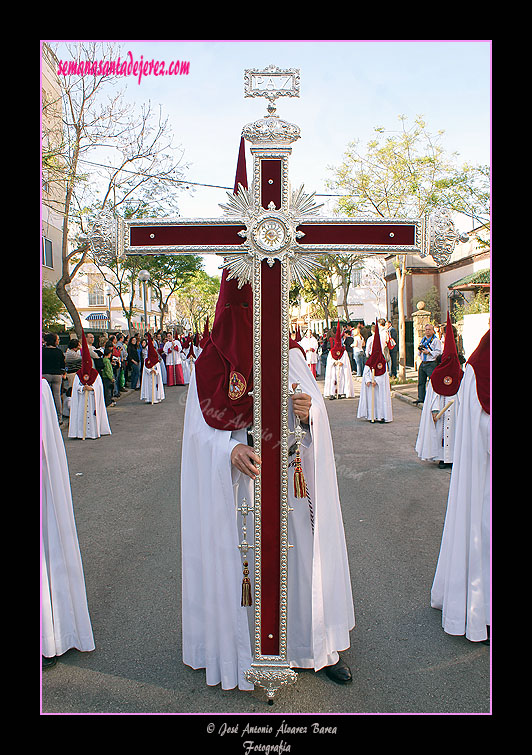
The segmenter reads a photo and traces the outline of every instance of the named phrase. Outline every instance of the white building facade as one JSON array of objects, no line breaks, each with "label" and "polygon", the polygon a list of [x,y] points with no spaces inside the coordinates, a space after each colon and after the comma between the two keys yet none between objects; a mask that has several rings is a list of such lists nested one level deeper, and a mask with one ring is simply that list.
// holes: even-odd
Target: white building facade
[{"label": "white building facade", "polygon": [[[97,266],[91,263],[84,263],[69,288],[69,293],[80,316],[83,328],[87,330],[100,330],[108,332],[128,332],[130,326],[132,332],[138,332],[143,333],[149,327],[152,331],[160,326],[161,315],[157,300],[152,289],[149,285],[149,280],[146,286],[146,303],[147,325],[144,316],[144,287],[141,281],[136,281],[133,297],[132,316],[129,324],[120,297],[109,283],[107,283],[104,276]],[[130,307],[131,291],[127,289],[122,292],[122,297],[126,310]],[[109,270],[109,278],[113,277]]]}]

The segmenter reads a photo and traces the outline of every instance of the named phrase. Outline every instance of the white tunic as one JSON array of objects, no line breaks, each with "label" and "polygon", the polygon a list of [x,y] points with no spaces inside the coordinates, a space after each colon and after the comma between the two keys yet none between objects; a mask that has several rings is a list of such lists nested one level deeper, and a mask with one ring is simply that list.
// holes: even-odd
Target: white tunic
[{"label": "white tunic", "polygon": [[177,339],[173,341],[166,341],[163,347],[163,351],[166,356],[166,365],[171,366],[181,364],[181,358],[180,353],[182,348],[180,343]]},{"label": "white tunic", "polygon": [[181,360],[184,382],[184,384],[189,384],[190,380],[191,370],[191,362],[194,360],[189,360],[186,355],[185,351],[181,351],[181,356],[182,362]]},{"label": "white tunic", "polygon": [[[452,396],[443,396],[435,392],[429,379],[427,386],[425,399],[423,406],[415,449],[419,457],[424,460],[444,461],[446,463],[452,463],[454,454],[455,420],[459,401],[458,393]],[[438,413],[452,401],[454,402],[435,423],[433,419],[433,411]]]},{"label": "white tunic", "polygon": [[159,362],[157,363],[154,368],[150,369],[144,366],[142,372],[142,380],[141,385],[140,400],[151,404],[153,398],[153,403],[158,403],[165,399],[165,394],[161,371]]},{"label": "white tunic", "polygon": [[[221,684],[223,689],[253,690],[243,673],[251,667],[254,607],[241,607],[242,559],[238,546],[243,537],[241,516],[236,510],[244,498],[253,505],[253,485],[251,479],[237,471],[230,463],[230,451],[239,442],[246,442],[246,429],[232,433],[208,427],[201,412],[193,373],[189,389],[185,415],[181,472],[183,661],[194,669],[205,668],[207,685]],[[355,621],[345,539],[338,492],[332,443],[325,405],[318,387],[299,350],[290,349],[289,383],[300,382],[303,392],[311,396],[311,437],[305,437],[309,447],[301,447],[302,464],[311,500],[294,498],[292,469],[288,476],[289,504],[294,510],[289,517],[289,542],[295,546],[289,550],[288,575],[288,625],[287,654],[293,666],[318,669],[336,662],[339,651],[349,647],[349,632]],[[247,515],[247,540],[253,542],[253,516]],[[247,555],[253,585],[253,558],[251,550]]]},{"label": "white tunic", "polygon": [[73,509],[68,465],[62,436],[57,419],[57,415],[50,387],[46,380],[42,380],[42,524],[41,543],[42,655],[49,657],[61,655],[71,648],[89,652],[95,648],[87,601],[83,569]]},{"label": "white tunic", "polygon": [[442,627],[447,634],[464,635],[471,641],[481,641],[487,639],[487,627],[490,623],[490,534],[491,530],[490,477],[490,417],[482,408],[476,392],[476,377],[473,368],[467,364],[458,394],[460,401],[456,422],[454,463],[452,469],[446,513],[439,556],[431,592],[431,607],[442,610]]},{"label": "white tunic", "polygon": [[[372,379],[371,369],[365,365],[362,376],[360,394],[357,413],[357,417],[370,420],[383,420],[390,423],[393,419],[392,406],[389,376],[387,372],[379,376],[375,376],[375,383],[373,399],[372,398],[372,387],[371,383]],[[372,400],[373,402],[373,416],[372,413]]]},{"label": "white tunic", "polygon": [[[85,391],[77,373],[73,381],[71,397],[68,438],[83,438],[83,428],[85,423],[85,437],[93,439],[98,438],[102,435],[110,435],[111,431],[105,404],[103,384],[99,374],[92,385],[94,390]],[[87,411],[85,415],[85,393],[87,393]]]},{"label": "white tunic", "polygon": [[316,338],[312,336],[304,336],[298,344],[302,347],[306,354],[306,360],[309,365],[317,363],[317,357],[318,343]]},{"label": "white tunic", "polygon": [[350,361],[346,350],[338,361],[333,359],[330,350],[327,357],[323,396],[328,397],[332,395],[340,395],[344,394],[347,398],[353,398],[355,394],[354,386]]}]

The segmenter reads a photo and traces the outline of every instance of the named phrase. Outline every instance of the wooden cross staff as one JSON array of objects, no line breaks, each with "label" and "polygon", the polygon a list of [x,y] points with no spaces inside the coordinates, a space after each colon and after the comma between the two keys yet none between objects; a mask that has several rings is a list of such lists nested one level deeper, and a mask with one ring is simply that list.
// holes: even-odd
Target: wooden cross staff
[{"label": "wooden cross staff", "polygon": [[[253,664],[246,676],[249,681],[265,689],[271,703],[278,688],[297,679],[287,656],[287,619],[288,503],[287,482],[289,435],[288,421],[289,291],[291,278],[301,282],[319,267],[318,255],[343,253],[386,254],[429,254],[430,232],[425,219],[372,219],[319,217],[313,195],[289,189],[288,162],[292,149],[290,145],[300,137],[299,128],[282,120],[275,113],[274,100],[281,96],[299,96],[299,73],[297,69],[281,70],[270,65],[267,69],[245,71],[245,96],[264,96],[269,99],[268,116],[244,127],[241,135],[252,144],[253,172],[251,190],[239,186],[238,194],[229,194],[223,217],[206,219],[165,219],[120,221],[114,218],[99,219],[94,236],[94,248],[108,254],[110,238],[115,241],[115,254],[169,255],[186,254],[218,254],[225,258],[221,267],[228,269],[228,277],[237,277],[240,285],[250,283],[253,290],[253,428],[254,451],[262,458],[261,473],[254,481],[254,502],[250,509],[254,515],[254,602],[255,620]],[[445,258],[450,252],[433,243],[430,248]],[[444,242],[449,246],[448,230]]]}]

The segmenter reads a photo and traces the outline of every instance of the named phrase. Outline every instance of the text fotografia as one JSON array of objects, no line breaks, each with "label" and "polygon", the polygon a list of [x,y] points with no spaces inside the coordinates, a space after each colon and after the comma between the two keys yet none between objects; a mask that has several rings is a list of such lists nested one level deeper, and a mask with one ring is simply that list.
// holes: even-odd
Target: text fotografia
[{"label": "text fotografia", "polygon": [[[316,722],[302,726],[293,726],[283,721],[278,727],[269,724],[261,725],[254,725],[247,723],[243,726],[238,723],[232,725],[224,723],[217,727],[214,723],[207,724],[207,732],[211,734],[215,733],[219,736],[227,736],[236,735],[242,739],[242,746],[244,755],[251,755],[258,752],[268,755],[287,753],[291,751],[291,745],[283,739],[278,739],[279,737],[293,735],[337,735],[337,726],[325,726]],[[256,741],[250,738],[254,735],[270,735],[279,740],[274,745]]]},{"label": "text fotografia", "polygon": [[57,75],[62,76],[72,75],[85,76],[137,76],[139,85],[143,76],[174,76],[189,75],[190,61],[175,60],[167,65],[165,61],[143,60],[142,54],[139,61],[134,60],[132,53],[128,51],[126,59],[122,61],[120,57],[115,61],[59,61]]}]

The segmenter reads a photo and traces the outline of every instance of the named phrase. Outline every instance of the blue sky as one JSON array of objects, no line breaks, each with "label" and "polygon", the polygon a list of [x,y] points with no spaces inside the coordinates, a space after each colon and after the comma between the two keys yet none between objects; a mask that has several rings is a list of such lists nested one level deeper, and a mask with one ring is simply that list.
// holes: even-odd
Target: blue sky
[{"label": "blue sky", "polygon": [[[184,149],[184,161],[190,164],[185,177],[192,182],[233,187],[241,129],[266,113],[267,99],[244,97],[244,69],[270,65],[300,69],[301,89],[299,98],[279,98],[276,102],[278,116],[300,126],[302,138],[294,144],[290,164],[290,180],[294,189],[304,184],[306,192],[329,193],[325,181],[332,176],[328,166],[339,165],[348,142],[359,139],[363,145],[371,138],[376,125],[391,131],[399,126],[398,115],[405,115],[411,123],[418,114],[423,116],[431,134],[443,129],[442,145],[450,152],[459,152],[457,162],[490,164],[491,132],[491,40],[255,40],[174,40],[170,41],[116,40],[125,59],[129,51],[134,60],[189,61],[189,75],[157,77],[153,75],[137,80],[133,76],[122,79],[126,97],[135,103],[150,101],[153,106],[161,105],[174,131],[174,143]],[[226,202],[225,190],[196,187],[195,191],[182,194],[179,211],[183,217],[218,217],[223,213],[218,204]],[[331,213],[334,200],[325,200],[324,213]],[[252,166],[248,151],[248,178]]]}]

